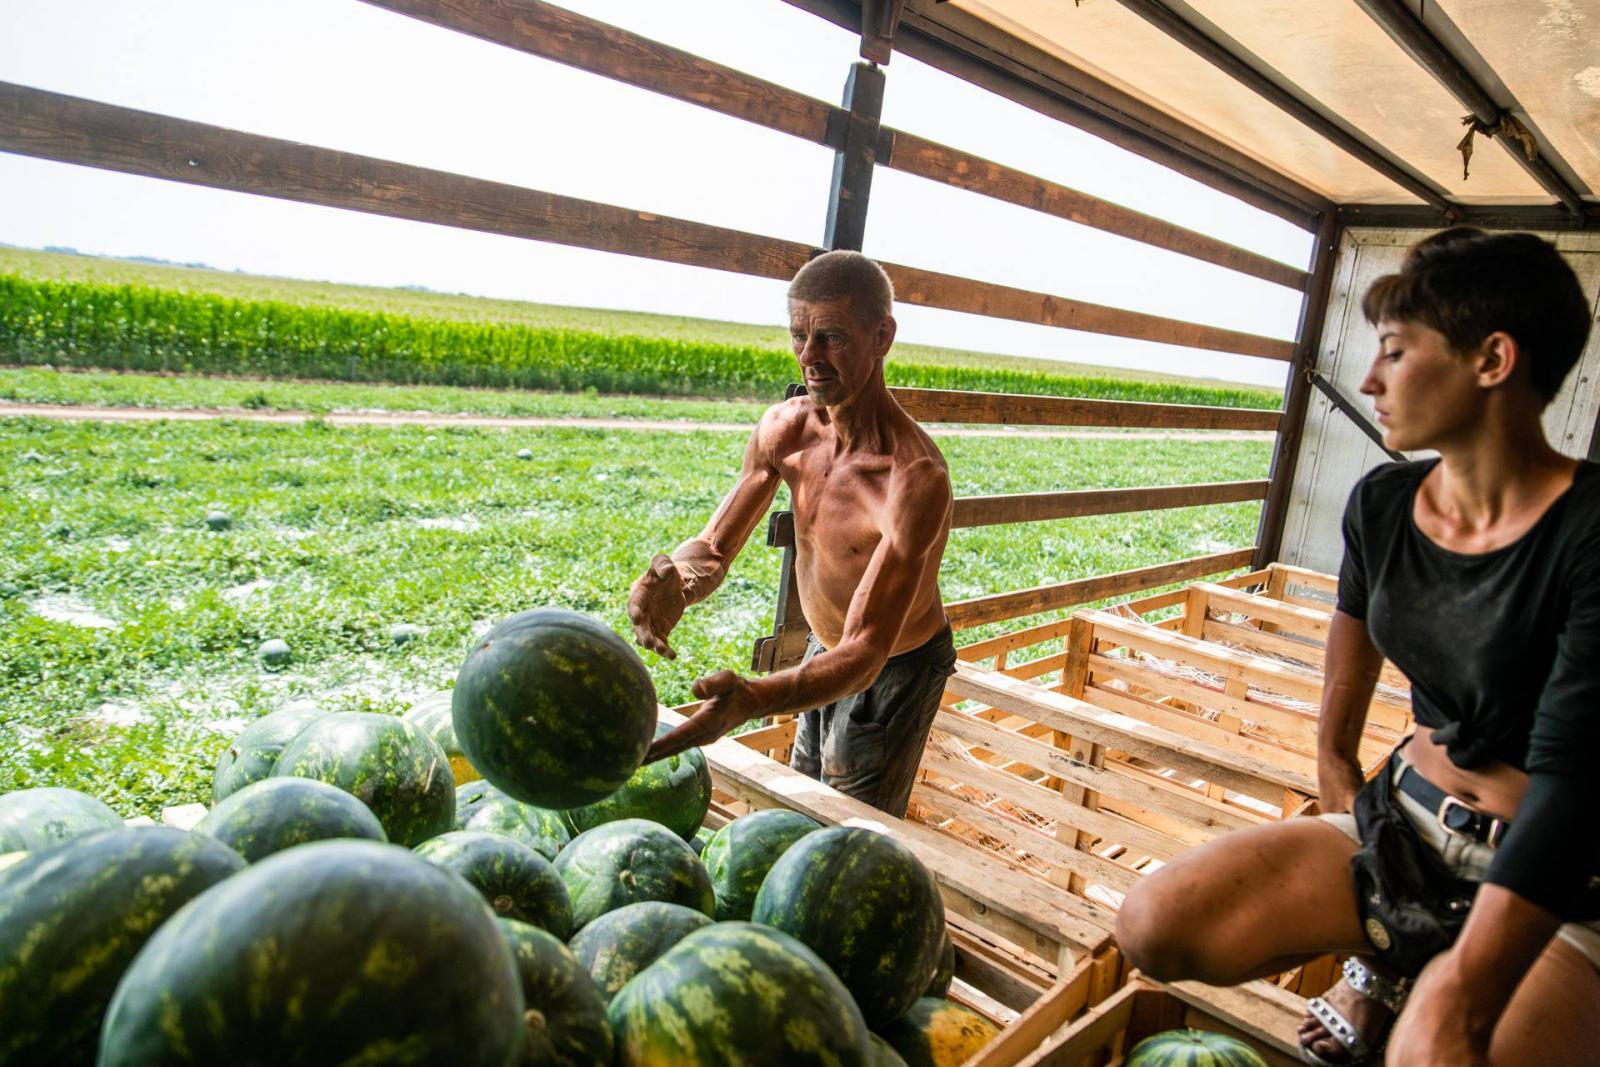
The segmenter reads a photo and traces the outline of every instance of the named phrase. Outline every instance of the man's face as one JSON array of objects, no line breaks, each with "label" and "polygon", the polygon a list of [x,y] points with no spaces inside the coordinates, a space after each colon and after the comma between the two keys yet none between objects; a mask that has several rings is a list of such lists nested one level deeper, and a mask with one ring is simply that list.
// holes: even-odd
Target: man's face
[{"label": "man's face", "polygon": [[821,302],[790,301],[791,341],[809,394],[819,403],[829,407],[841,404],[860,394],[873,381],[881,378],[881,361],[894,340],[895,322],[891,316],[874,325],[864,324],[854,310],[849,296]]}]

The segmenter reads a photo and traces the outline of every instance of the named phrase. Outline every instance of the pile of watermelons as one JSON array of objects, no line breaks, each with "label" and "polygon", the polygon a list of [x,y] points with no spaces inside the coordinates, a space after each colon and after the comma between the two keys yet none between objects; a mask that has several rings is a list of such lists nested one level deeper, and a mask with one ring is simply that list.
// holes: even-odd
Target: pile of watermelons
[{"label": "pile of watermelons", "polygon": [[934,879],[911,852],[886,834],[818,824],[789,810],[758,811],[708,833],[711,776],[699,750],[640,767],[656,726],[656,694],[638,655],[609,629],[574,612],[541,610],[508,618],[475,644],[451,692],[425,698],[402,717],[291,705],[253,723],[216,766],[211,809],[193,830],[125,826],[117,813],[83,793],[43,787],[0,796],[0,1064],[122,1067],[178,1065],[484,1065],[958,1065],[996,1032],[989,1022],[946,1000],[954,960]]}]

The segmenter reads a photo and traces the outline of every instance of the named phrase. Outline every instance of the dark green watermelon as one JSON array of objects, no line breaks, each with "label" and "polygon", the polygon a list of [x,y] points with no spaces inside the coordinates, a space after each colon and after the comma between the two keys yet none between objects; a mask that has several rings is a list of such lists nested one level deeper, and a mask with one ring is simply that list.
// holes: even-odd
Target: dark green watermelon
[{"label": "dark green watermelon", "polygon": [[422,697],[402,717],[426,731],[449,757],[454,783],[459,786],[482,778],[462,751],[456,737],[452,715],[453,694],[449,691],[441,691]]},{"label": "dark green watermelon", "polygon": [[594,981],[602,997],[608,1001],[638,973],[690,933],[711,924],[712,920],[702,912],[677,904],[655,901],[643,901],[613,910],[593,920],[571,939],[569,947]]},{"label": "dark green watermelon", "polygon": [[76,790],[54,787],[40,787],[11,792],[0,797],[0,853],[47,849],[86,834],[123,827],[123,820],[114,810],[96,798]]},{"label": "dark green watermelon", "polygon": [[563,813],[541,808],[518,801],[496,790],[491,786],[481,799],[473,803],[472,810],[462,824],[462,829],[500,834],[522,842],[552,862],[573,837]]},{"label": "dark green watermelon", "polygon": [[631,646],[602,623],[565,609],[537,609],[505,618],[477,642],[460,670],[453,693],[453,720],[458,741],[473,767],[505,793],[530,804],[560,810],[597,802],[618,790],[640,765],[654,733],[657,713],[656,694],[648,672]]},{"label": "dark green watermelon", "polygon": [[206,814],[192,830],[212,837],[236,851],[250,864],[286,848],[312,841],[339,838],[354,838],[386,842],[385,831],[375,815],[359,799],[327,783],[306,778],[274,777],[250,784],[230,795]]},{"label": "dark green watermelon", "polygon": [[1190,1029],[1175,1029],[1152,1035],[1139,1042],[1123,1061],[1126,1067],[1267,1067],[1264,1058],[1247,1044],[1233,1037],[1213,1032]]},{"label": "dark green watermelon", "polygon": [[478,889],[498,917],[514,919],[547,931],[564,941],[572,933],[572,912],[565,884],[547,859],[528,846],[504,835],[473,831],[453,831],[425,841],[414,850],[418,856],[456,873]]},{"label": "dark green watermelon", "polygon": [[756,898],[751,919],[790,933],[818,954],[849,988],[870,1026],[877,1027],[905,1014],[928,986],[937,968],[945,924],[943,905],[933,877],[909,848],[884,833],[860,828],[837,826],[813,832],[791,846],[772,867]]},{"label": "dark green watermelon", "polygon": [[465,829],[468,821],[488,800],[496,796],[503,796],[486,781],[481,778],[459,785],[456,790],[455,825],[456,830]]},{"label": "dark green watermelon", "polygon": [[876,1033],[871,1033],[869,1037],[871,1048],[870,1047],[869,1067],[908,1067],[907,1063],[889,1043]]},{"label": "dark green watermelon", "polygon": [[724,922],[691,933],[632,980],[612,999],[608,1013],[616,1039],[618,1067],[656,1067],[667,1064],[709,1067],[863,1067],[870,1062],[869,1036],[860,1011],[832,971],[804,945],[779,931],[747,922]]},{"label": "dark green watermelon", "polygon": [[94,1064],[97,1034],[120,977],[155,930],[186,903],[245,867],[243,858],[211,838],[163,827],[113,829],[77,838],[64,845],[31,854],[0,878],[0,1064],[66,1066]]},{"label": "dark green watermelon", "polygon": [[439,746],[415,725],[390,715],[358,712],[328,714],[308,724],[282,751],[272,775],[317,779],[349,792],[368,806],[379,819],[390,842],[409,847],[453,828],[455,791],[446,756]]},{"label": "dark green watermelon", "polygon": [[[692,840],[703,822],[711,802],[712,786],[710,771],[702,750],[691,748],[680,754],[640,766],[622,787],[609,796],[590,805],[569,809],[566,813],[575,831],[580,833],[604,823],[627,818],[643,818],[661,823],[688,841]],[[657,737],[671,729],[663,724],[657,729]]]},{"label": "dark green watermelon", "polygon": [[683,840],[659,824],[643,819],[628,819],[604,824],[579,835],[558,856],[554,864],[566,885],[572,902],[574,929],[579,930],[599,916],[623,906],[645,900],[659,900],[691,907],[709,916],[714,911],[714,895],[703,865]]},{"label": "dark green watermelon", "polygon": [[509,1065],[520,1047],[523,1009],[521,986],[511,953],[488,907],[470,885],[401,848],[364,841],[341,840],[310,843],[271,856],[198,898],[151,937],[117,987],[101,1036],[99,1067],[356,1064]]},{"label": "dark green watermelon", "polygon": [[785,851],[804,836],[821,828],[815,820],[788,809],[769,809],[748,814],[735,819],[713,835],[700,855],[711,879],[716,900],[715,916],[718,920],[749,919],[757,893],[771,868]]},{"label": "dark green watermelon", "polygon": [[999,1027],[968,1009],[944,999],[924,997],[917,1000],[905,1015],[879,1027],[877,1031],[894,1049],[909,1067],[959,1067],[989,1043],[1000,1031]]},{"label": "dark green watermelon", "polygon": [[956,961],[954,946],[947,928],[944,933],[938,965],[932,980],[923,995],[927,997],[943,998],[947,996],[955,975]]},{"label": "dark green watermelon", "polygon": [[688,842],[697,855],[703,855],[704,848],[716,831],[702,825]]},{"label": "dark green watermelon", "polygon": [[500,919],[500,928],[512,951],[521,981],[525,1005],[523,1046],[520,1062],[525,1067],[612,1067],[613,1037],[604,1002],[590,977],[566,946],[543,930],[511,919]]},{"label": "dark green watermelon", "polygon": [[298,701],[258,719],[244,730],[223,753],[215,769],[212,784],[212,804],[216,805],[242,787],[270,776],[284,747],[309,724],[328,713],[315,701]]}]

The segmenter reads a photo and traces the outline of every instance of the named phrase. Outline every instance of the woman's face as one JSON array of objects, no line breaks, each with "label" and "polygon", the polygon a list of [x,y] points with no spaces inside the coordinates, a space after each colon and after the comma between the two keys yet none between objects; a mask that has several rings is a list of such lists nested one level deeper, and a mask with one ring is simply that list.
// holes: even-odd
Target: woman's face
[{"label": "woman's face", "polygon": [[1373,398],[1376,420],[1384,432],[1385,446],[1396,451],[1435,448],[1472,431],[1480,424],[1488,393],[1480,384],[1474,358],[1454,352],[1442,333],[1421,324],[1384,319],[1377,324],[1379,350],[1359,388],[1362,393]]}]

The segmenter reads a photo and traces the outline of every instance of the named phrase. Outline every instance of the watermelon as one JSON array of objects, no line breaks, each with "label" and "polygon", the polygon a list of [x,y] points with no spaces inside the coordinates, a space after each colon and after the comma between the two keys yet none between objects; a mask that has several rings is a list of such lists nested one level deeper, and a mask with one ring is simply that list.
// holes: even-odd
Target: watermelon
[{"label": "watermelon", "polygon": [[870,1045],[870,1052],[869,1063],[870,1067],[908,1067],[907,1063],[891,1045],[875,1032],[869,1035]]},{"label": "watermelon", "polygon": [[[645,818],[661,823],[688,841],[693,839],[709,809],[712,791],[710,771],[703,753],[699,748],[691,748],[680,754],[640,766],[619,790],[594,804],[569,809],[566,813],[575,831],[580,833],[604,823],[627,818]],[[656,729],[658,737],[671,729],[663,724]]]},{"label": "watermelon", "polygon": [[865,829],[837,826],[813,832],[794,844],[775,862],[756,897],[751,919],[791,934],[818,954],[849,988],[869,1025],[875,1027],[904,1015],[928,986],[938,964],[945,922],[942,902],[934,878],[908,848],[888,835]]},{"label": "watermelon", "polygon": [[283,749],[272,775],[311,778],[332,784],[359,798],[378,818],[390,842],[409,847],[451,829],[454,823],[454,790],[445,753],[419,727],[391,715],[354,712],[325,715],[308,725]]},{"label": "watermelon", "polygon": [[421,698],[403,715],[404,719],[414,723],[428,733],[447,755],[456,787],[482,778],[475,769],[462,751],[456,738],[451,709],[452,692],[440,691]]},{"label": "watermelon", "polygon": [[1001,1032],[999,1027],[968,1009],[944,999],[924,997],[917,1000],[906,1014],[879,1028],[878,1032],[895,1050],[909,1067],[959,1067]]},{"label": "watermelon", "polygon": [[564,941],[572,932],[572,911],[565,885],[548,860],[525,844],[502,835],[471,831],[452,831],[424,842],[415,849],[416,854],[436,865],[455,872],[478,889],[498,917],[514,919],[544,929]]},{"label": "watermelon", "polygon": [[270,776],[284,747],[309,724],[327,713],[315,701],[296,701],[255,721],[239,735],[218,761],[212,781],[212,804],[216,805],[242,787]]},{"label": "watermelon", "polygon": [[504,792],[527,803],[558,810],[594,803],[619,790],[641,764],[655,730],[657,709],[654,686],[641,660],[629,645],[606,626],[579,613],[561,609],[537,609],[505,618],[476,643],[460,670],[453,693],[453,719],[457,737],[472,766]]},{"label": "watermelon", "polygon": [[489,908],[466,882],[401,848],[367,841],[341,840],[309,843],[271,856],[197,898],[150,939],[119,983],[101,1034],[99,1067],[162,1067],[201,1064],[320,1064],[509,1065],[521,1044],[523,1001],[516,965]]},{"label": "watermelon", "polygon": [[213,510],[208,512],[205,518],[205,524],[210,530],[219,532],[227,530],[232,527],[233,523],[232,517],[226,512],[219,510]]},{"label": "watermelon", "polygon": [[701,826],[689,841],[690,846],[697,855],[703,855],[704,847],[714,835],[715,831],[705,826]]},{"label": "watermelon", "polygon": [[955,974],[956,962],[954,946],[947,928],[944,932],[938,965],[932,980],[923,995],[927,997],[943,998],[947,996]]},{"label": "watermelon", "polygon": [[537,807],[515,800],[490,786],[482,798],[473,802],[467,818],[459,823],[459,828],[505,835],[527,845],[552,862],[572,837],[563,813]]},{"label": "watermelon", "polygon": [[264,642],[259,646],[258,655],[261,662],[266,668],[274,670],[287,666],[293,659],[292,649],[284,639],[274,638]]},{"label": "watermelon", "polygon": [[716,900],[715,916],[718,920],[749,919],[757,893],[774,863],[794,843],[821,826],[814,819],[786,809],[769,809],[748,814],[735,819],[713,835],[700,855],[711,879]]},{"label": "watermelon", "polygon": [[503,796],[486,781],[481,778],[459,785],[456,790],[455,819],[455,830],[465,829],[467,821],[492,797]]},{"label": "watermelon", "polygon": [[224,799],[193,827],[194,832],[207,834],[239,853],[249,864],[294,845],[332,838],[356,838],[386,842],[385,831],[376,816],[356,797],[324,782],[301,778],[275,777],[251,784]]},{"label": "watermelon", "polygon": [[602,997],[608,1002],[633,977],[690,933],[710,924],[712,920],[701,912],[681,905],[657,901],[641,901],[603,914],[584,927],[569,943],[570,949],[592,978]]},{"label": "watermelon", "polygon": [[511,949],[520,978],[525,1005],[523,1046],[520,1063],[528,1067],[611,1067],[613,1056],[613,1035],[606,1013],[606,1005],[589,975],[565,945],[545,931],[511,919],[499,919],[501,931]]},{"label": "watermelon", "polygon": [[114,829],[83,836],[55,848],[31,853],[0,878],[0,1064],[69,1066],[94,1064],[97,1034],[119,978],[154,931],[187,902],[246,867],[242,858],[212,838],[163,827]]},{"label": "watermelon", "polygon": [[759,1063],[765,1067],[865,1067],[870,1061],[869,1036],[860,1012],[841,982],[811,950],[782,932],[748,922],[723,922],[693,932],[640,973],[612,999],[608,1013],[616,1039],[618,1067],[655,1067],[663,1064],[736,1067]]},{"label": "watermelon", "polygon": [[640,819],[626,819],[602,825],[579,835],[557,857],[554,865],[565,883],[572,901],[574,929],[579,930],[601,915],[631,903],[650,899],[680,904],[711,916],[714,909],[714,897],[709,878],[698,858],[682,839],[657,823]]},{"label": "watermelon", "polygon": [[0,853],[46,849],[89,833],[123,827],[123,820],[115,811],[96,798],[76,790],[54,787],[40,787],[11,792],[0,797]]},{"label": "watermelon", "polygon": [[1174,1029],[1155,1034],[1139,1042],[1123,1061],[1126,1067],[1266,1067],[1266,1060],[1242,1040],[1218,1033],[1191,1029]]}]

